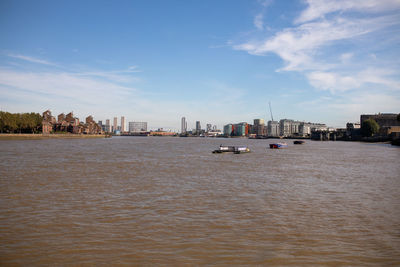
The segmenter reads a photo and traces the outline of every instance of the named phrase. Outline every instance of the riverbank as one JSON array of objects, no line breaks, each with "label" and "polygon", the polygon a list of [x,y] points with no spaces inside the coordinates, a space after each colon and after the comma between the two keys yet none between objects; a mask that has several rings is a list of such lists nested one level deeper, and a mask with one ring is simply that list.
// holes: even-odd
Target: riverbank
[{"label": "riverbank", "polygon": [[96,135],[76,134],[0,134],[0,140],[27,140],[44,139],[61,138],[70,139],[79,138],[77,139],[84,138],[105,138],[105,135]]}]

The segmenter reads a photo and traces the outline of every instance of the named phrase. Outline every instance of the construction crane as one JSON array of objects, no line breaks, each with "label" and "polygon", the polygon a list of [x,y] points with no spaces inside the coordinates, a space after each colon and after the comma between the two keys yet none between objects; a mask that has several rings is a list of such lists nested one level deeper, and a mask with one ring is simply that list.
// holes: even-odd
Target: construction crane
[{"label": "construction crane", "polygon": [[269,105],[270,113],[272,121],[274,121],[271,107],[271,103],[269,101]]}]

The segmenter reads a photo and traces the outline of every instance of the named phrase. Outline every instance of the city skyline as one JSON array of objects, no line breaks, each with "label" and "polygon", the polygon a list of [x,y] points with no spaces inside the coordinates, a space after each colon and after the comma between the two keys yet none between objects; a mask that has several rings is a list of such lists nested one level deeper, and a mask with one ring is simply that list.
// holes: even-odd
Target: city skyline
[{"label": "city skyline", "polygon": [[359,114],[398,113],[400,104],[399,46],[400,42],[400,2],[395,0],[379,1],[323,1],[203,1],[197,2],[165,1],[139,2],[123,1],[113,4],[107,1],[4,1],[0,3],[0,110],[11,112],[42,112],[49,109],[58,114],[71,110],[79,117],[93,115],[97,122],[124,116],[126,121],[146,121],[150,129],[164,128],[179,131],[182,117],[186,117],[187,129],[194,129],[198,120],[204,125],[214,124],[221,130],[226,123],[249,122],[256,118],[271,120],[268,103],[270,101],[275,120],[286,119],[324,123],[333,127],[343,127],[348,122],[359,122]]}]

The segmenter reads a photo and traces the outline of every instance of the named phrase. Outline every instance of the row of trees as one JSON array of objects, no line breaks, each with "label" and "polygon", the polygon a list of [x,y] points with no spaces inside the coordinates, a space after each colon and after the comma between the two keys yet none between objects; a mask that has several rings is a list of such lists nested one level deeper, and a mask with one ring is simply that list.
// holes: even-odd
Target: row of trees
[{"label": "row of trees", "polygon": [[0,133],[37,133],[41,132],[42,120],[43,120],[42,116],[38,113],[12,113],[0,111]]}]

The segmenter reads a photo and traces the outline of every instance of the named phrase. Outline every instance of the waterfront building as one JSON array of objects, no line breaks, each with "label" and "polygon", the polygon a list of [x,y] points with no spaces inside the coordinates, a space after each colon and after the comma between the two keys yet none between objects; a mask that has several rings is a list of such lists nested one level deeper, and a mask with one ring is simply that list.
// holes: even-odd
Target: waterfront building
[{"label": "waterfront building", "polygon": [[113,132],[118,130],[117,125],[118,127],[117,118],[118,117],[114,117],[113,122],[113,129],[112,130]]},{"label": "waterfront building", "polygon": [[234,126],[234,136],[247,136],[248,134],[249,125],[245,122],[240,123],[236,124]]},{"label": "waterfront building", "polygon": [[397,118],[398,114],[390,113],[381,113],[373,115],[364,114],[360,116],[360,123],[362,127],[363,122],[367,120],[368,119],[372,119],[376,121],[381,128],[385,127],[396,126],[400,126],[400,121],[397,120]]},{"label": "waterfront building", "polygon": [[264,119],[254,119],[254,124],[251,132],[257,136],[266,136],[267,134],[267,127],[266,129]]},{"label": "waterfront building", "polygon": [[300,122],[298,135],[304,137],[306,137],[310,136],[312,131],[323,131],[327,129],[327,128],[326,124],[315,123],[307,122]]},{"label": "waterfront building", "polygon": [[291,131],[291,122],[294,120],[282,119],[279,123],[280,127],[280,131],[279,135],[285,137],[290,135]]},{"label": "waterfront building", "polygon": [[121,129],[120,127],[121,131],[121,132],[125,132],[126,131],[125,124],[125,117],[123,116],[121,116]]},{"label": "waterfront building", "polygon": [[185,117],[182,117],[181,120],[181,134],[183,134],[187,133],[187,122]]},{"label": "waterfront building", "polygon": [[201,132],[201,126],[200,121],[196,121],[196,134],[200,134]]},{"label": "waterfront building", "polygon": [[280,133],[280,126],[278,121],[268,121],[268,131],[267,129],[268,133],[268,136],[273,137],[278,137]]},{"label": "waterfront building", "polygon": [[42,133],[44,134],[48,134],[52,132],[53,130],[53,124],[57,122],[56,121],[55,117],[53,117],[50,110],[46,110],[42,115],[43,119],[42,124]]},{"label": "waterfront building", "polygon": [[57,120],[57,121],[61,123],[62,121],[66,120],[66,117],[64,113],[62,113],[58,115]]},{"label": "waterfront building", "polygon": [[112,131],[110,123],[110,119],[106,119],[105,131],[109,133]]},{"label": "waterfront building", "polygon": [[73,112],[72,111],[66,115],[65,120],[65,121],[73,126],[78,126],[80,122],[79,123],[79,119],[73,116]]},{"label": "waterfront building", "polygon": [[134,133],[147,132],[147,122],[129,122],[129,131],[130,133]]},{"label": "waterfront building", "polygon": [[48,134],[53,132],[57,133],[58,132],[80,134],[102,134],[103,132],[101,126],[94,121],[92,116],[88,116],[85,121],[87,123],[80,123],[79,119],[73,116],[73,112],[68,113],[65,117],[63,113],[58,116],[59,121],[56,121],[55,117],[51,116],[51,112],[48,110],[43,113],[42,130],[43,134]]},{"label": "waterfront building", "polygon": [[224,131],[223,131],[225,136],[232,136],[234,133],[234,125],[232,124],[228,124],[224,126]]}]

